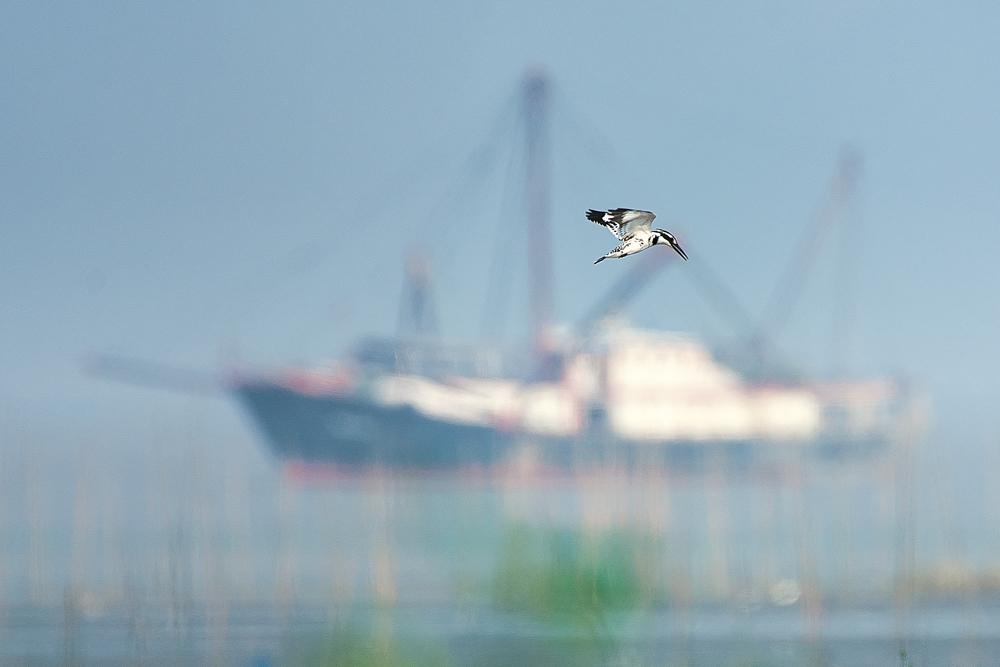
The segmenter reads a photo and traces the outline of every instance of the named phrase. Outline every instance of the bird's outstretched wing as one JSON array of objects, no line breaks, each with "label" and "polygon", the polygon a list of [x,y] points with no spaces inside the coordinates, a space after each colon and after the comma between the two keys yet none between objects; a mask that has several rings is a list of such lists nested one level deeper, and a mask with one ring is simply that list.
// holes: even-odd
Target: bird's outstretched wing
[{"label": "bird's outstretched wing", "polygon": [[628,235],[633,234],[640,230],[649,231],[652,223],[656,216],[651,211],[618,208],[607,211],[610,215],[618,219],[622,235]]},{"label": "bird's outstretched wing", "polygon": [[605,227],[620,241],[622,237],[620,230],[620,222],[615,220],[607,211],[595,210],[591,209],[586,212],[587,219]]},{"label": "bird's outstretched wing", "polygon": [[649,211],[619,208],[605,211],[595,210],[588,210],[586,216],[589,220],[607,227],[615,237],[621,240],[639,230],[650,231],[652,221],[656,218],[655,214]]}]

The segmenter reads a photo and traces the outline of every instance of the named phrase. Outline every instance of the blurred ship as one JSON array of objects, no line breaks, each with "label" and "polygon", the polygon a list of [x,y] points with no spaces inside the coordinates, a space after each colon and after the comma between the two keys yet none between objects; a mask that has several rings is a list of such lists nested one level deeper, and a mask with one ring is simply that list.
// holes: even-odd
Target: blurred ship
[{"label": "blurred ship", "polygon": [[[292,369],[264,375],[238,375],[231,386],[281,460],[311,464],[433,469],[534,467],[563,469],[583,465],[697,465],[717,456],[747,464],[805,456],[845,457],[870,455],[890,445],[911,404],[902,384],[885,379],[820,382],[767,371],[745,376],[716,359],[702,342],[688,335],[630,328],[617,313],[671,258],[667,252],[641,257],[574,331],[553,337],[547,184],[549,180],[548,83],[543,75],[528,75],[521,100],[526,167],[523,207],[528,238],[533,354],[527,362],[512,360],[511,354],[477,345],[459,346],[441,343],[428,321],[431,301],[427,263],[410,260],[404,310],[411,316],[410,337],[362,341],[347,359],[321,367]],[[825,211],[809,231],[794,266],[806,263],[852,188],[857,168],[857,158],[847,155],[834,181]],[[697,256],[687,266],[709,279],[709,295],[735,301]],[[782,307],[793,302],[795,294],[778,294]],[[802,278],[793,273],[785,282],[794,285]]]},{"label": "blurred ship", "polygon": [[701,465],[715,456],[747,464],[804,456],[842,457],[872,454],[890,443],[907,401],[899,385],[886,380],[796,383],[750,382],[717,360],[699,340],[684,334],[639,330],[618,322],[606,324],[589,339],[567,341],[565,350],[554,356],[559,370],[552,380],[526,381],[501,377],[498,355],[476,349],[386,340],[364,342],[347,361],[314,368],[287,370],[275,375],[235,378],[233,388],[281,459],[295,463],[435,469],[504,468],[556,469],[592,465]]},{"label": "blurred ship", "polygon": [[[747,464],[807,456],[838,458],[870,455],[889,447],[912,415],[913,403],[903,383],[886,379],[819,381],[763,365],[739,371],[718,359],[701,341],[689,335],[632,328],[620,318],[625,306],[674,256],[653,251],[629,261],[627,272],[572,331],[555,337],[551,316],[552,290],[548,201],[549,163],[548,82],[542,74],[528,75],[520,101],[525,171],[523,210],[529,262],[531,351],[524,360],[507,351],[476,344],[456,345],[442,342],[433,326],[428,262],[410,258],[403,309],[409,322],[408,336],[362,340],[346,358],[330,364],[264,373],[237,372],[224,383],[251,415],[279,459],[294,464],[430,469],[566,468],[583,465],[698,465],[715,457]],[[786,321],[804,272],[852,191],[858,159],[847,153],[835,177],[826,202],[802,242],[763,321]],[[684,270],[699,281],[706,297],[727,315],[742,310],[722,281],[712,275],[703,259],[695,255]],[[111,362],[101,372],[161,384],[168,374]],[[759,352],[767,346],[759,330],[751,346]],[[741,312],[742,327],[752,319]]]}]

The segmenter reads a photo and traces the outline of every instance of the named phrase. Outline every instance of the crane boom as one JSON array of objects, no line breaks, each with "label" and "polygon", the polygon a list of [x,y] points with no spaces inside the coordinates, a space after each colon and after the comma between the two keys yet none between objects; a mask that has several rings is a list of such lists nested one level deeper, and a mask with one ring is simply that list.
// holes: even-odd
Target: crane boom
[{"label": "crane boom", "polygon": [[601,320],[621,312],[661,270],[673,263],[675,258],[673,253],[659,252],[648,252],[639,255],[635,258],[629,271],[619,278],[604,295],[587,313],[579,322],[577,328],[581,333],[586,334]]}]

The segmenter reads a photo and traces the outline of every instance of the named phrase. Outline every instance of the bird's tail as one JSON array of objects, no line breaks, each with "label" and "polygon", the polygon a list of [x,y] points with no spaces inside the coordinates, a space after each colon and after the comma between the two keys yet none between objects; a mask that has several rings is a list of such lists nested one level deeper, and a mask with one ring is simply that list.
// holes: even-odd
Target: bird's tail
[{"label": "bird's tail", "polygon": [[587,219],[596,223],[603,224],[606,211],[600,211],[591,209],[586,212]]}]

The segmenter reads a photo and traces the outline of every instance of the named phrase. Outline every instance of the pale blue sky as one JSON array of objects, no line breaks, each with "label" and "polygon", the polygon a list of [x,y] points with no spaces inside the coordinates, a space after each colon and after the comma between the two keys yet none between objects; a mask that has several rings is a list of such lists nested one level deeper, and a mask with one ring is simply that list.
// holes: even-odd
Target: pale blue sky
[{"label": "pale blue sky", "polygon": [[[460,177],[463,163],[513,97],[527,67],[544,66],[555,85],[553,229],[558,238],[555,271],[557,316],[572,322],[627,265],[592,262],[613,240],[581,217],[586,207],[648,207],[729,282],[753,313],[759,312],[810,215],[818,208],[842,145],[855,146],[865,158],[856,218],[857,320],[850,364],[858,373],[905,372],[933,393],[939,425],[965,426],[986,444],[998,444],[1000,420],[990,415],[1000,396],[998,269],[1000,206],[1000,9],[994,3],[740,2],[269,3],[5,2],[0,9],[0,305],[0,438],[127,437],[148,419],[238,422],[230,405],[93,382],[79,373],[81,355],[106,350],[212,370],[235,351],[250,362],[276,364],[335,356],[363,332],[390,333],[395,323],[404,253],[416,241],[435,248],[439,308],[448,334],[473,337],[482,325],[488,261],[500,236],[523,234],[515,219],[501,228],[502,162],[451,240],[434,234],[427,212]],[[661,275],[630,312],[639,323],[693,331],[717,343],[732,333],[697,294],[678,266]],[[781,343],[803,366],[824,369],[834,252],[826,252]],[[615,160],[602,164],[565,120],[570,117],[614,144]],[[524,291],[523,261],[509,264],[514,292]],[[507,332],[524,331],[519,318]]]}]

